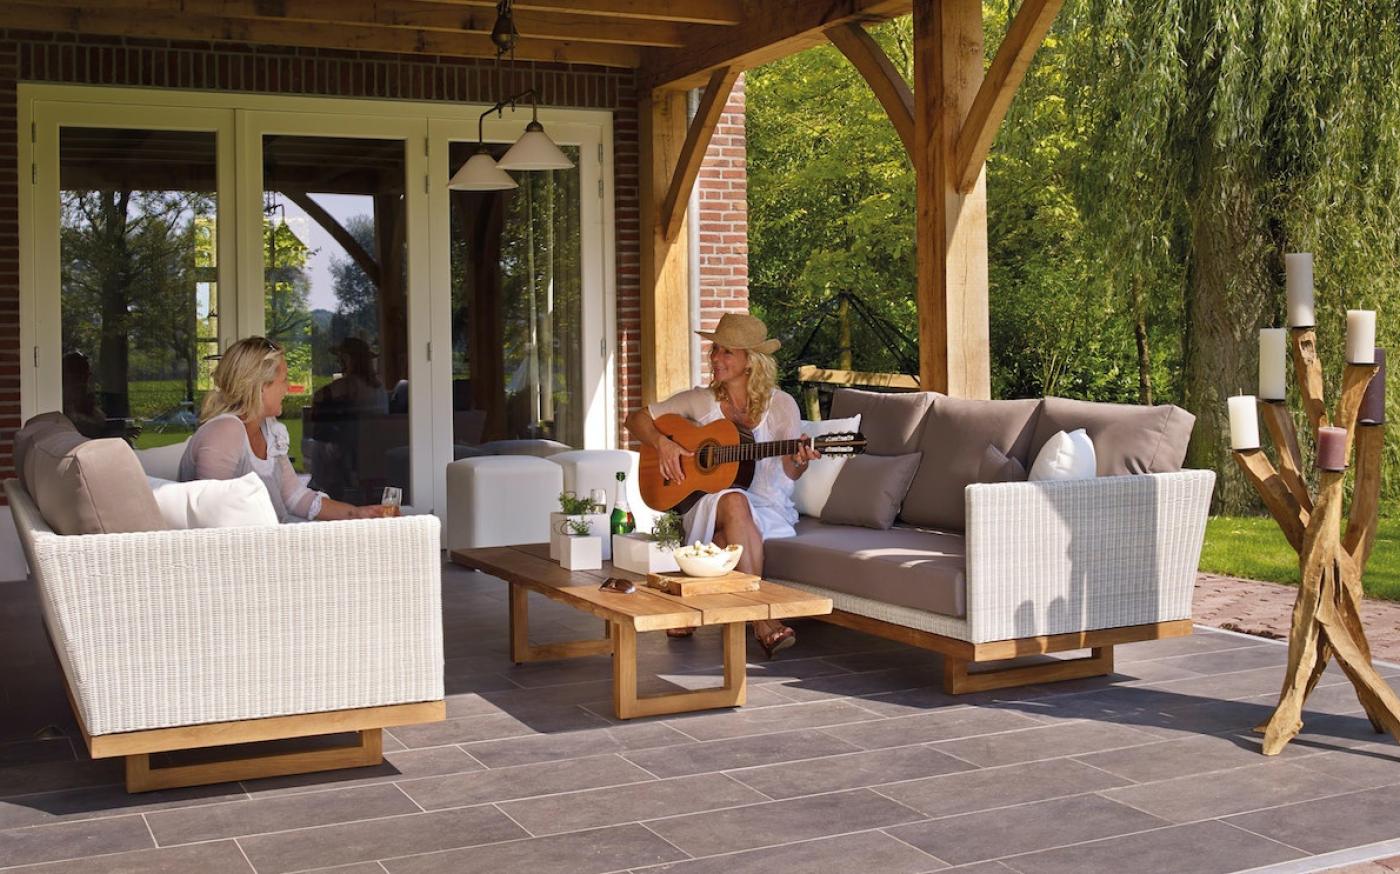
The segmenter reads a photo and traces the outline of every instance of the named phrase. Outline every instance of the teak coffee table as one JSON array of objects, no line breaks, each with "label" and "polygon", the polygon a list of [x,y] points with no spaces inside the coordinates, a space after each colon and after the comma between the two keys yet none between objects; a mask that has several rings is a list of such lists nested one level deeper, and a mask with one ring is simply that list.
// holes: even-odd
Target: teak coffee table
[{"label": "teak coffee table", "polygon": [[[643,576],[617,569],[605,561],[600,571],[567,571],[549,558],[547,544],[453,550],[450,555],[452,562],[498,577],[510,585],[510,638],[512,658],[516,663],[613,654],[614,708],[620,720],[744,705],[746,693],[745,623],[755,620],[792,618],[828,614],[832,609],[832,600],[764,580],[756,592],[679,597],[646,587]],[[722,624],[724,681],[720,687],[649,696],[637,695],[637,634],[641,632]],[[605,638],[536,645],[528,641],[528,594],[531,590],[605,620]],[[628,595],[599,589],[600,583],[612,575],[636,582],[636,591]]]}]

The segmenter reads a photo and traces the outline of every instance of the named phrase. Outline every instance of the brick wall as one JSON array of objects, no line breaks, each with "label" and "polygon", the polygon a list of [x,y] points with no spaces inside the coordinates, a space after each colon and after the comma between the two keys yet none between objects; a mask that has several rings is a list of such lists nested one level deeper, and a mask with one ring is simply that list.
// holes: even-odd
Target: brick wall
[{"label": "brick wall", "polygon": [[[698,180],[699,193],[700,313],[702,329],[711,330],[725,311],[748,311],[747,183],[746,178],[745,79],[739,77],[709,146]],[[708,359],[702,346],[702,381],[709,382]]]},{"label": "brick wall", "polygon": [[[12,475],[11,439],[19,424],[18,192],[16,83],[22,81],[460,102],[490,102],[495,96],[495,67],[490,61],[216,43],[96,37],[0,30],[0,477]],[[587,66],[539,64],[532,74],[543,105],[605,109],[614,112],[615,195],[618,335],[618,421],[640,401],[640,315],[637,96],[633,72]],[[704,317],[714,320],[721,308],[744,307],[746,299],[746,265],[743,109],[742,84],[736,91],[701,172],[702,198],[707,198],[701,229],[714,228],[718,237],[702,243],[703,300],[723,300],[722,306],[705,305]],[[523,88],[531,71],[522,67],[518,85]]]}]

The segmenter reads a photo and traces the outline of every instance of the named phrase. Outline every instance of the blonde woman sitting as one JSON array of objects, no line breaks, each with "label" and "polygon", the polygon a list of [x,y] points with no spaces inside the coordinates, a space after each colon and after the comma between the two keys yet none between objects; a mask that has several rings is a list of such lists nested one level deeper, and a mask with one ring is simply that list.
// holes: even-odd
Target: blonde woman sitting
[{"label": "blonde woman sitting", "polygon": [[[742,430],[751,431],[756,442],[800,439],[800,414],[795,400],[776,386],[777,368],[773,355],[780,341],[768,338],[765,323],[749,314],[725,313],[714,332],[696,332],[712,341],[709,355],[712,377],[711,386],[689,389],[629,415],[626,424],[633,435],[657,450],[662,474],[673,481],[684,481],[681,458],[694,455],[659,432],[653,420],[665,414],[680,414],[701,425],[727,417]],[[793,484],[819,454],[805,442],[795,455],[758,459],[749,488],[727,490],[703,496],[684,516],[687,542],[713,542],[718,545],[741,544],[744,548],[736,570],[762,576],[764,540],[794,536],[798,514],[792,499]],[[795,631],[775,620],[755,621],[754,635],[769,657],[795,643]],[[673,637],[689,636],[691,629],[673,629],[667,633]]]},{"label": "blonde woman sitting", "polygon": [[284,396],[288,393],[287,366],[281,346],[263,337],[251,337],[238,341],[226,351],[213,372],[214,389],[205,397],[200,426],[188,443],[178,469],[181,482],[200,479],[234,479],[255,471],[264,483],[280,521],[333,520],[380,517],[385,513],[380,505],[359,507],[332,499],[303,485],[287,457],[290,443],[287,428],[278,421]]}]

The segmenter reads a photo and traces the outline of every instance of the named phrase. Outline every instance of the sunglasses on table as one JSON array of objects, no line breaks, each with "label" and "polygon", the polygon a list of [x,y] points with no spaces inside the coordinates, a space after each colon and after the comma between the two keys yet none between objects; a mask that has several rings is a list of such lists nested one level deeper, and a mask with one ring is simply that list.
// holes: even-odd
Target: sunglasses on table
[{"label": "sunglasses on table", "polygon": [[632,581],[616,577],[609,577],[598,587],[603,591],[609,591],[621,594],[630,594],[636,591],[636,584]]}]

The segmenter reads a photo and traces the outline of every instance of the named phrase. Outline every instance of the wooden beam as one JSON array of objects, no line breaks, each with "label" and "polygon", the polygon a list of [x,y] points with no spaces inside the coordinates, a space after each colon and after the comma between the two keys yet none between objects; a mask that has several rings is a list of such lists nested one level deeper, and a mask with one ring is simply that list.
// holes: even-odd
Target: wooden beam
[{"label": "wooden beam", "polygon": [[684,231],[688,220],[686,209],[680,211],[681,223],[674,238],[667,239],[660,220],[662,197],[676,172],[687,133],[687,96],[685,91],[665,90],[646,93],[639,103],[640,125],[641,313],[642,403],[651,403],[690,386],[689,326],[689,249]]},{"label": "wooden beam", "polygon": [[[169,15],[198,15],[236,19],[313,22],[327,24],[353,24],[489,35],[496,21],[495,7],[450,5],[422,0],[378,0],[371,4],[346,3],[341,0],[279,0],[274,4],[263,0],[103,0],[104,10],[118,9]],[[518,32],[526,38],[676,47],[681,45],[682,26],[677,22],[582,15],[569,12],[520,10],[514,13]],[[50,5],[43,0],[13,0],[22,5]]]},{"label": "wooden beam", "polygon": [[850,370],[821,368],[814,365],[799,365],[798,381],[804,383],[820,383],[847,386],[878,387],[918,390],[920,386],[918,379],[909,375],[897,373],[864,372]]},{"label": "wooden beam", "polygon": [[689,125],[674,174],[667,189],[658,216],[663,235],[669,241],[676,240],[689,199],[710,141],[738,77],[738,72],[728,67],[714,71],[702,95],[696,113]]},{"label": "wooden beam", "polygon": [[[231,41],[258,44],[462,57],[495,58],[495,46],[486,35],[471,33],[455,33],[409,28],[305,22],[293,26],[284,21],[263,19],[253,20],[182,14],[178,16],[134,15],[127,11],[102,11],[60,6],[13,6],[7,10],[5,24],[11,28],[85,34],[189,40]],[[629,68],[639,66],[640,49],[630,46],[572,41],[538,40],[522,37],[515,50],[516,59]]]},{"label": "wooden beam", "polygon": [[380,278],[380,264],[340,222],[305,192],[290,192],[282,191],[284,195],[321,226],[343,249],[377,287],[382,289]]},{"label": "wooden beam", "polygon": [[966,194],[972,191],[993,141],[1034,56],[1063,4],[1063,0],[1023,0],[973,102],[957,140],[955,175],[958,193]]},{"label": "wooden beam", "polygon": [[[564,12],[629,19],[646,19],[708,25],[735,25],[744,21],[742,0],[515,0],[513,6],[517,13],[525,11]],[[433,0],[450,4],[494,8],[497,0]]]},{"label": "wooden beam", "polygon": [[915,155],[914,95],[911,88],[883,50],[859,23],[845,23],[826,30],[826,36],[866,80],[894,126],[912,162]]},{"label": "wooden beam", "polygon": [[917,299],[919,315],[920,381],[923,388],[968,398],[987,398],[990,394],[988,284],[985,174],[980,173],[973,189],[964,195],[957,190],[954,169],[957,136],[983,78],[983,36],[981,0],[914,0],[915,110],[917,211],[916,220]]},{"label": "wooden beam", "polygon": [[644,52],[639,87],[648,90],[662,87],[688,89],[702,86],[714,69],[729,66],[741,72],[825,42],[825,31],[837,25],[854,22],[878,22],[909,12],[910,0],[766,0],[761,4],[751,4],[751,12],[737,28],[721,30],[710,28],[688,28],[684,36],[686,47],[684,51],[653,49]]}]

